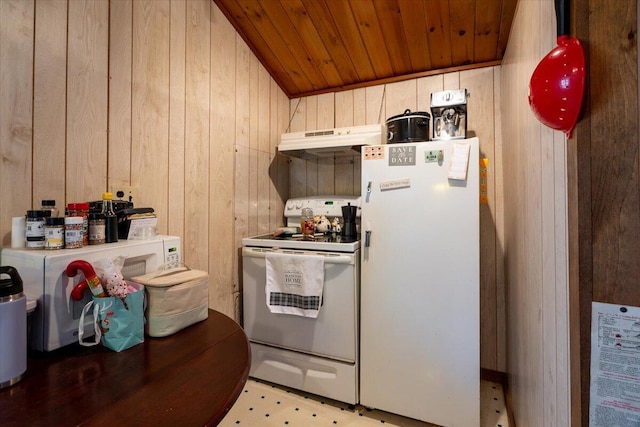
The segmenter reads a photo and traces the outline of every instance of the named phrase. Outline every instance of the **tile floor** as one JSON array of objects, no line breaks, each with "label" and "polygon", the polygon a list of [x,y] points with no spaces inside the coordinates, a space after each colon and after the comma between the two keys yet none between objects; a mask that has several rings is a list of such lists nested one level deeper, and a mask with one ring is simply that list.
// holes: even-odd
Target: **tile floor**
[{"label": "tile floor", "polygon": [[[433,427],[435,425],[376,410],[368,409],[360,405],[350,405],[251,378],[247,382],[242,393],[235,404],[219,426],[224,427],[241,426],[252,427],[291,426],[301,427],[320,426],[335,426],[362,427],[379,425],[405,427]],[[502,385],[496,383],[481,381],[481,427],[509,427]]]}]

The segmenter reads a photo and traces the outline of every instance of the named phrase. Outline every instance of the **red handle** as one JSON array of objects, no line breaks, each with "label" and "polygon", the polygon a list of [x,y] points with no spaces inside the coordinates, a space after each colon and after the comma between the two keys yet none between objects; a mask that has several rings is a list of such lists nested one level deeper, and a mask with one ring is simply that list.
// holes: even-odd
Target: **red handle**
[{"label": "red handle", "polygon": [[72,299],[77,300],[82,299],[82,293],[84,290],[83,283],[90,289],[93,295],[101,297],[106,296],[99,279],[96,274],[92,266],[89,262],[82,260],[74,260],[68,264],[65,272],[67,276],[72,277],[76,275],[79,269],[84,275],[86,280],[75,286],[72,292]]},{"label": "red handle", "polygon": [[84,295],[83,295],[85,290],[90,289],[86,280],[83,281],[78,283],[73,289],[71,293],[71,299],[76,300],[74,301],[79,301],[83,299]]},{"label": "red handle", "polygon": [[82,260],[74,260],[67,265],[66,271],[66,275],[70,277],[74,277],[80,269],[84,275],[86,279],[96,275],[95,271],[90,263],[86,261]]}]

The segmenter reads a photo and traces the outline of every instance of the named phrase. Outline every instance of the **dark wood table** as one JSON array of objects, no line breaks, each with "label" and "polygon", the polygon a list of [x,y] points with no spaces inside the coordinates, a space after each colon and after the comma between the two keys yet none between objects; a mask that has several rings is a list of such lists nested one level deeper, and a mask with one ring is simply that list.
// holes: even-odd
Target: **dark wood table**
[{"label": "dark wood table", "polygon": [[23,379],[13,386],[0,390],[0,426],[191,426],[216,425],[225,415],[239,396],[248,377],[250,362],[250,347],[245,333],[237,323],[221,313],[210,310],[208,319],[165,338],[145,338],[145,342],[117,354],[99,345],[94,347],[82,347],[76,344],[48,353],[29,354],[27,370]]}]

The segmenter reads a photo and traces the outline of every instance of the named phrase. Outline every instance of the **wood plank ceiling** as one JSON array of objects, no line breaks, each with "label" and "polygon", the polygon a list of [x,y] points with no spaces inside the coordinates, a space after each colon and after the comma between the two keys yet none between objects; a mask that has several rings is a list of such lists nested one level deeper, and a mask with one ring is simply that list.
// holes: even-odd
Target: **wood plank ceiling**
[{"label": "wood plank ceiling", "polygon": [[463,69],[499,64],[504,54],[516,6],[518,0],[213,0],[229,20],[257,57],[287,95],[292,98],[331,91],[335,91]]}]

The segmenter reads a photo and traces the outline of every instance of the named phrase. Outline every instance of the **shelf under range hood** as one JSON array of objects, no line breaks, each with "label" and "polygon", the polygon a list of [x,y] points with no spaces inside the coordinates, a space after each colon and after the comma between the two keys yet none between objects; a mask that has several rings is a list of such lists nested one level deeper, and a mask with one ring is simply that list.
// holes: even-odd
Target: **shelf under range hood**
[{"label": "shelf under range hood", "polygon": [[311,131],[287,133],[282,133],[278,151],[289,156],[306,159],[311,159],[359,155],[362,145],[380,145],[386,142],[382,124],[355,126],[350,127]]}]

